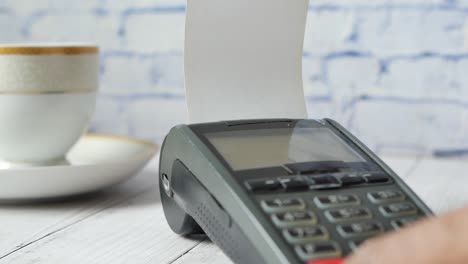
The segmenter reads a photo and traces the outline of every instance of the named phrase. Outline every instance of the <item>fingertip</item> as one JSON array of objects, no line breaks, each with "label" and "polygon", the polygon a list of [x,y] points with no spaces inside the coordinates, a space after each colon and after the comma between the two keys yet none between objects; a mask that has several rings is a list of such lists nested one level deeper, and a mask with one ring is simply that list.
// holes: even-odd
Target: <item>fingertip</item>
[{"label": "fingertip", "polygon": [[356,259],[358,258],[354,255],[356,254],[354,254],[350,256],[345,259],[344,260],[342,264],[360,264],[359,259]]}]

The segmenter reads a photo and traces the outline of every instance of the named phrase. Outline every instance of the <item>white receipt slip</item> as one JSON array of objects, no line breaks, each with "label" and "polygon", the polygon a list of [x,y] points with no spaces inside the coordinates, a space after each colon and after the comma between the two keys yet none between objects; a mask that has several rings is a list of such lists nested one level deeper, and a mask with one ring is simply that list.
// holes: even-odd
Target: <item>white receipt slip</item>
[{"label": "white receipt slip", "polygon": [[185,40],[185,84],[190,123],[240,119],[269,118],[307,118],[304,96],[302,77],[302,64],[303,44],[308,5],[308,0],[188,0]]}]

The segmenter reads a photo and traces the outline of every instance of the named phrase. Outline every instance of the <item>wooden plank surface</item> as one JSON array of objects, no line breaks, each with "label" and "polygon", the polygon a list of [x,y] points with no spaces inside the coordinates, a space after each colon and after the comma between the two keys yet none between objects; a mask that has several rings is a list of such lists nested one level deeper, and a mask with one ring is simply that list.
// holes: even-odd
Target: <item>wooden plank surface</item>
[{"label": "wooden plank surface", "polygon": [[65,201],[42,204],[17,206],[19,205],[0,206],[0,263],[152,263],[170,263],[202,241],[185,239],[174,234],[169,228],[165,220],[157,189],[157,164],[155,159],[149,167],[129,182],[105,192],[83,197],[79,197]]},{"label": "wooden plank surface", "polygon": [[[191,264],[206,263],[227,264],[232,262],[209,240],[192,240],[180,237],[172,233],[165,220],[157,190],[157,165],[154,161],[149,167],[129,182],[105,192],[85,197],[80,197],[66,201],[43,204],[22,206],[0,206],[0,263],[127,263],[162,263]],[[468,184],[468,177],[462,177],[468,163],[461,160],[441,160],[392,157],[384,160],[404,178],[415,191],[437,212],[442,212],[459,207],[468,202],[468,193],[464,190]]]},{"label": "wooden plank surface", "polygon": [[124,201],[144,191],[147,187],[142,180],[148,172],[144,172],[136,177],[126,184],[105,192],[94,195],[79,197],[63,202],[53,202],[25,205],[0,205],[0,219],[1,224],[0,231],[0,248],[0,259],[20,248],[55,232],[88,218],[113,205]]},{"label": "wooden plank surface", "polygon": [[215,244],[208,240],[205,240],[181,257],[173,263],[180,264],[229,264],[233,263]]}]

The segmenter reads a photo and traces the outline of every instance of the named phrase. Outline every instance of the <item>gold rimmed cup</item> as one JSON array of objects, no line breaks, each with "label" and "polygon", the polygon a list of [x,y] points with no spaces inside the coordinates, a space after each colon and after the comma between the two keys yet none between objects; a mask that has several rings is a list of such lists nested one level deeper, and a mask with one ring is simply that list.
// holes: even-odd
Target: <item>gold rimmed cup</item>
[{"label": "gold rimmed cup", "polygon": [[97,46],[90,44],[58,44],[12,44],[0,45],[0,123],[4,125],[0,126],[0,160],[4,164],[11,164],[11,167],[22,166],[37,166],[63,164],[65,155],[84,132],[94,111],[98,86],[99,50]]},{"label": "gold rimmed cup", "polygon": [[51,45],[45,46],[35,45],[19,45],[15,46],[9,45],[0,45],[0,54],[5,55],[5,54],[14,55],[39,55],[64,54],[68,55],[91,54],[95,54],[99,53],[99,48],[95,46],[91,45],[73,46],[57,46]]},{"label": "gold rimmed cup", "polygon": [[69,44],[65,45],[59,44],[3,45],[0,45],[0,93],[25,93],[29,94],[38,93],[71,92],[96,91],[98,84],[98,57],[99,51],[98,47],[90,44]]}]

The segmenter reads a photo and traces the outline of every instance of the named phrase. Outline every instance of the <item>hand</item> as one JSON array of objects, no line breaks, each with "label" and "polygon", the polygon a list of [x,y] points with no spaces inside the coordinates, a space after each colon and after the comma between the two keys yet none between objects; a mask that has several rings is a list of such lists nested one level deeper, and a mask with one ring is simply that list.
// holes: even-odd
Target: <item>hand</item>
[{"label": "hand", "polygon": [[401,230],[390,234],[367,242],[345,261],[345,264],[468,264],[468,208],[464,208],[441,217],[424,220]]}]

